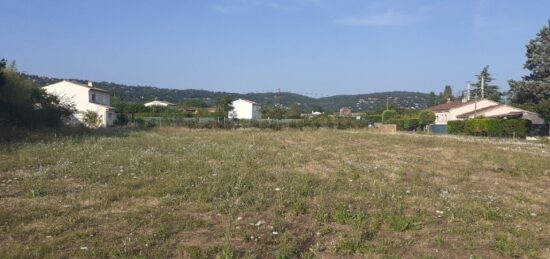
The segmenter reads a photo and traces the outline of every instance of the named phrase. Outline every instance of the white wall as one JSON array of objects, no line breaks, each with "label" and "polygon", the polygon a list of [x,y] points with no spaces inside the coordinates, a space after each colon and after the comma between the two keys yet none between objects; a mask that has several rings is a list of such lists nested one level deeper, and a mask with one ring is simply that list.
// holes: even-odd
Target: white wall
[{"label": "white wall", "polygon": [[478,110],[491,106],[499,105],[499,103],[489,100],[485,99],[474,102],[473,102],[457,108],[451,109],[450,108],[449,113],[447,119],[449,121],[459,120],[456,116],[466,113],[475,111],[476,109]]},{"label": "white wall", "polygon": [[233,101],[232,106],[233,106],[233,110],[229,112],[228,116],[229,118],[246,119],[261,119],[261,107],[258,105],[248,101],[239,99],[240,100]]},{"label": "white wall", "polygon": [[[43,87],[43,88],[47,93],[55,95],[59,97],[62,103],[72,105],[76,109],[76,113],[73,118],[82,122],[83,114],[87,111],[92,111],[98,113],[102,119],[102,126],[105,127],[114,125],[116,115],[113,109],[109,108],[110,102],[110,97],[107,93],[91,90],[90,88],[66,81],[62,81],[57,83]],[[96,94],[96,103],[90,102],[92,94]]]}]

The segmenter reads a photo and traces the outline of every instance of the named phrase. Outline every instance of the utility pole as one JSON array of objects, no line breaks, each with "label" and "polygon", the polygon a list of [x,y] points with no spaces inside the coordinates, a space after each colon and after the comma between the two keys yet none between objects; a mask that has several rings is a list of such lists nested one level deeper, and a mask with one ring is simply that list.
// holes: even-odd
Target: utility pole
[{"label": "utility pole", "polygon": [[477,104],[478,96],[476,93],[475,97],[474,110],[475,110],[474,117],[475,119],[477,116]]},{"label": "utility pole", "polygon": [[467,101],[470,101],[471,97],[471,82],[469,81],[467,81]]}]

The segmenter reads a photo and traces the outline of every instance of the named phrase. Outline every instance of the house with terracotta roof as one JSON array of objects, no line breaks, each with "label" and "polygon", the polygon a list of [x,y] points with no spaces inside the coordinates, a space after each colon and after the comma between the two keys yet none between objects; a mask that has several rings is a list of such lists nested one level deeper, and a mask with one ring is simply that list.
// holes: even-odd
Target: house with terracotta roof
[{"label": "house with terracotta roof", "polygon": [[430,108],[436,115],[435,125],[447,125],[448,121],[472,119],[477,117],[496,118],[518,118],[530,120],[532,124],[545,124],[544,120],[536,113],[528,111],[486,99],[482,99],[480,100],[472,100],[464,102],[449,102],[437,105]]},{"label": "house with terracotta roof", "polygon": [[233,101],[231,105],[233,108],[228,114],[228,118],[240,119],[251,120],[257,120],[261,119],[261,105],[253,101],[241,99],[236,99],[238,100]]},{"label": "house with terracotta roof", "polygon": [[76,111],[70,119],[69,124],[73,124],[82,123],[84,119],[84,114],[89,111],[96,112],[100,117],[102,127],[106,127],[113,126],[115,121],[115,108],[110,106],[110,93],[103,89],[95,87],[90,82],[86,85],[63,80],[57,83],[42,87],[47,93],[57,96],[63,104],[72,105]]}]

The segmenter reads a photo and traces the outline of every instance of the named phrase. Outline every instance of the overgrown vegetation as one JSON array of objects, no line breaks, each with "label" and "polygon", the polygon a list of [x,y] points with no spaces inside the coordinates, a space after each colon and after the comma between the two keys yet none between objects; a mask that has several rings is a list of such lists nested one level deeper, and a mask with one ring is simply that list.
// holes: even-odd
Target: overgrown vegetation
[{"label": "overgrown vegetation", "polygon": [[63,120],[73,113],[72,107],[62,104],[56,96],[50,95],[45,92],[32,82],[21,77],[17,70],[14,61],[7,67],[6,62],[3,58],[0,62],[0,134],[4,131],[15,131],[20,128],[27,129],[42,129],[62,126]]},{"label": "overgrown vegetation", "polygon": [[550,185],[550,146],[541,142],[536,144],[457,139],[418,135],[382,135],[366,130],[344,130],[318,129],[271,131],[249,129],[226,131],[177,128],[162,128],[149,131],[132,132],[127,129],[102,129],[89,137],[57,137],[48,142],[11,144],[0,146],[0,257],[120,257],[261,258],[388,257],[444,258],[547,257],[550,244],[550,205],[545,191]]}]

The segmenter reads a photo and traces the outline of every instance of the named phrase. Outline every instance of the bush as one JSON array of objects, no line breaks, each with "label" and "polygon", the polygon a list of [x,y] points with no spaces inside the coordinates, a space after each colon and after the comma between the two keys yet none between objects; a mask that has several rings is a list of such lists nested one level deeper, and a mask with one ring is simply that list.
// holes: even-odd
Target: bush
[{"label": "bush", "polygon": [[397,112],[394,110],[385,110],[382,114],[382,122],[386,124],[387,123],[389,123],[389,121],[396,118],[397,116]]},{"label": "bush", "polygon": [[418,118],[418,122],[420,126],[424,126],[429,125],[435,122],[435,114],[433,111],[429,110],[424,110],[420,112]]},{"label": "bush", "polygon": [[97,128],[101,126],[102,122],[102,116],[97,113],[98,112],[87,110],[84,114],[83,120],[85,125],[88,127],[93,128]]}]

